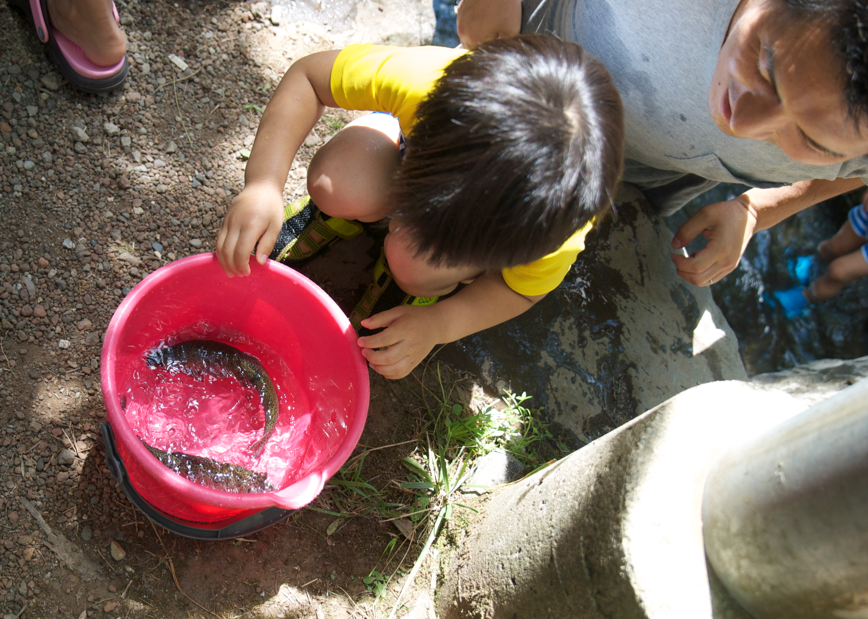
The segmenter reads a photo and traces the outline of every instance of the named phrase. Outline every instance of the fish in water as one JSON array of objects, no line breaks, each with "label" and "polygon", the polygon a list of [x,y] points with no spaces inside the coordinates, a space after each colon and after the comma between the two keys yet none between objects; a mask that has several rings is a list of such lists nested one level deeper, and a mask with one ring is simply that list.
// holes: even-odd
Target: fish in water
[{"label": "fish in water", "polygon": [[226,344],[208,340],[191,340],[170,346],[154,349],[146,356],[147,364],[151,367],[161,367],[171,372],[182,372],[193,377],[200,376],[204,373],[224,377],[233,376],[243,384],[254,387],[259,394],[265,413],[265,426],[263,436],[249,447],[258,456],[273,432],[277,422],[279,410],[279,401],[273,384],[260,362],[254,357]]},{"label": "fish in water", "polygon": [[270,492],[275,489],[265,476],[241,466],[216,461],[205,457],[192,455],[180,452],[169,452],[161,450],[146,443],[141,439],[144,445],[153,456],[166,467],[193,482],[219,491],[238,493]]}]

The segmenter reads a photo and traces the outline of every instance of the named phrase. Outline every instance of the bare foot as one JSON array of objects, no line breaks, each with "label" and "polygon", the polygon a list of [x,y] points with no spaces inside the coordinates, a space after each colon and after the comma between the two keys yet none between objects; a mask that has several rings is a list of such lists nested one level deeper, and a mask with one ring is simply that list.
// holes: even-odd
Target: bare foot
[{"label": "bare foot", "polygon": [[126,53],[126,38],[114,18],[112,10],[112,0],[47,0],[48,11],[52,26],[81,48],[91,61],[100,66],[112,66],[121,61]]}]

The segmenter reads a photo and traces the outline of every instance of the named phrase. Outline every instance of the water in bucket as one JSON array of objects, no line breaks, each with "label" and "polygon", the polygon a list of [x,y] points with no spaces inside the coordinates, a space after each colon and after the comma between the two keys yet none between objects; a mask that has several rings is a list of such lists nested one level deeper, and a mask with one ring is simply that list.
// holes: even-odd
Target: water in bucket
[{"label": "water in bucket", "polygon": [[[310,427],[311,417],[308,399],[287,366],[272,349],[241,333],[203,323],[163,339],[133,367],[122,395],[126,420],[155,457],[172,470],[201,485],[228,492],[266,492],[291,484],[323,450],[328,431],[315,431]],[[221,348],[227,344],[232,347],[225,350],[237,360],[243,355],[251,355],[254,374],[276,394],[276,402],[269,402],[254,384],[238,372],[232,372]],[[201,355],[193,359],[174,358],[171,353],[179,347],[201,351]],[[277,417],[272,430],[266,433],[268,416]]]}]

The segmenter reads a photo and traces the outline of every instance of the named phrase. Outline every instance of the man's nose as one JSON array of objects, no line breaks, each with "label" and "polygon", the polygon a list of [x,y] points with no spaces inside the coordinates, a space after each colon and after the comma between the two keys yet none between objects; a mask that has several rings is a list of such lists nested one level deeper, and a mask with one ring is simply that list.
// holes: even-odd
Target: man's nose
[{"label": "man's nose", "polygon": [[731,127],[736,136],[762,139],[777,131],[783,120],[783,115],[779,98],[772,88],[764,83],[743,90],[734,103]]}]

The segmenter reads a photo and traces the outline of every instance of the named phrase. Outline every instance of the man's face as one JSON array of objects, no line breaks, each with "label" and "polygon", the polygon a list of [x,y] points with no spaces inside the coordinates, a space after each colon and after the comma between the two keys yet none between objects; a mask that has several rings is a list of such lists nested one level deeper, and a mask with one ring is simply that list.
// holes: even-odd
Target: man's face
[{"label": "man's face", "polygon": [[814,165],[831,165],[868,153],[868,138],[857,132],[847,113],[840,74],[840,60],[835,57],[827,30],[800,22],[788,16],[781,0],[743,0],[736,12],[718,58],[708,98],[709,111],[717,126],[727,135],[766,141],[775,145],[794,161]]}]

